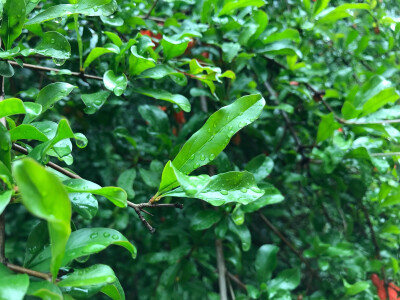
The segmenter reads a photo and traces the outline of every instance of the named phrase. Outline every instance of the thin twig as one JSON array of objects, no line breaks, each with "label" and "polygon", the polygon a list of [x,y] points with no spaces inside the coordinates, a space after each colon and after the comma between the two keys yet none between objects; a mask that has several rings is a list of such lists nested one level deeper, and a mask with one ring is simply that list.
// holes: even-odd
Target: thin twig
[{"label": "thin twig", "polygon": [[0,263],[4,263],[6,262],[5,249],[5,215],[3,210],[3,213],[0,214]]},{"label": "thin twig", "polygon": [[302,255],[293,245],[293,244],[286,239],[283,235],[267,218],[259,211],[259,215],[266,225],[283,241],[299,258],[306,266],[309,271],[313,274],[315,274],[315,272],[311,267],[309,263]]},{"label": "thin twig", "polygon": [[16,265],[9,263],[4,263],[5,266],[9,269],[15,272],[20,273],[26,274],[31,276],[43,279],[51,282],[51,275],[44,273],[36,271],[29,269]]},{"label": "thin twig", "polygon": [[[23,67],[25,68],[37,70],[41,71],[52,72],[52,71],[57,73],[61,71],[60,69],[45,67],[31,64],[23,63]],[[103,78],[99,76],[91,75],[83,73],[77,72],[71,72],[67,74],[64,75],[69,75],[77,77],[82,77],[88,79],[92,79],[100,81],[103,81]],[[18,66],[20,65],[16,62],[12,61],[8,61],[11,65]]]},{"label": "thin twig", "polygon": [[[69,171],[61,167],[54,163],[50,162],[48,162],[47,165],[48,166],[53,169],[71,178],[77,179],[81,179],[81,177],[80,176]],[[28,151],[23,147],[15,143],[12,144],[12,149],[23,154],[28,155]]]},{"label": "thin twig", "polygon": [[154,9],[158,2],[158,0],[154,0],[154,1],[151,7],[148,12],[144,17],[143,19],[145,19],[149,18],[149,17]]},{"label": "thin twig", "polygon": [[217,264],[219,283],[220,299],[223,300],[228,300],[227,295],[226,273],[226,269],[224,259],[223,249],[222,242],[221,240],[217,239],[215,243],[216,249]]},{"label": "thin twig", "polygon": [[247,289],[246,285],[235,276],[232,273],[228,272],[227,271],[227,276],[231,279],[242,288],[246,291],[247,291]]},{"label": "thin twig", "polygon": [[139,218],[148,230],[152,233],[156,232],[155,231],[155,228],[152,227],[146,219],[145,219],[141,213],[141,210],[135,207],[133,207],[135,211]]}]

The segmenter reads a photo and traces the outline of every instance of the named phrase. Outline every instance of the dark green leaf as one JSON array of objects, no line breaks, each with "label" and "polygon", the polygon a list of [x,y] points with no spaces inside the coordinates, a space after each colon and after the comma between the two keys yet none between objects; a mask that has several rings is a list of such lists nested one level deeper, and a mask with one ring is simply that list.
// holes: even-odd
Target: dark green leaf
[{"label": "dark green leaf", "polygon": [[177,105],[183,110],[186,112],[190,112],[191,107],[190,104],[189,100],[184,96],[179,94],[173,94],[167,91],[163,90],[148,88],[133,88],[133,91],[137,93],[141,94],[160,100],[164,100],[173,103]]},{"label": "dark green leaf", "polygon": [[6,50],[11,49],[13,43],[21,34],[25,19],[26,11],[25,0],[7,0],[4,6],[3,11],[2,23],[0,29],[0,35],[1,39],[4,44]]},{"label": "dark green leaf", "polygon": [[111,91],[117,96],[121,96],[123,94],[126,89],[128,82],[126,77],[125,74],[119,75],[120,76],[115,75],[113,71],[112,70],[108,70],[104,75],[103,77],[103,81],[106,88]]},{"label": "dark green leaf", "polygon": [[212,210],[200,210],[202,211],[198,211],[195,215],[191,217],[191,228],[194,230],[204,230],[209,228],[221,220],[222,216],[221,212]]},{"label": "dark green leaf", "polygon": [[271,277],[272,273],[275,269],[277,265],[277,253],[280,249],[274,245],[267,245],[267,244],[260,247],[257,251],[255,262],[255,268],[257,273],[257,279],[260,284],[264,282],[265,284]]},{"label": "dark green leaf", "polygon": [[86,106],[85,110],[84,108],[85,113],[89,114],[93,114],[102,107],[108,98],[111,92],[107,91],[100,90],[100,91],[90,94],[81,94],[81,98],[84,103]]}]

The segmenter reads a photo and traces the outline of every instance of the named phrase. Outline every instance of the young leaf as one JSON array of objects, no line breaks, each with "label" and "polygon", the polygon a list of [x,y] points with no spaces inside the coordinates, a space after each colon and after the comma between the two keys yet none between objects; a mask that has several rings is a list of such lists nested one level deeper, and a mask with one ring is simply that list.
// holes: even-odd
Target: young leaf
[{"label": "young leaf", "polygon": [[91,50],[91,51],[85,61],[83,67],[86,68],[97,58],[105,54],[110,53],[118,54],[120,51],[120,49],[116,46],[112,44],[107,44],[110,46],[106,47],[97,47]]},{"label": "young leaf", "polygon": [[3,118],[11,115],[20,114],[25,114],[26,112],[26,108],[25,110],[24,104],[20,99],[14,98],[9,98],[0,102],[0,118]]},{"label": "young leaf", "polygon": [[175,40],[175,39],[164,36],[162,40],[161,41],[162,49],[163,47],[164,59],[167,60],[182,55],[186,50],[190,41],[190,39],[188,38],[184,38],[180,40]]},{"label": "young leaf", "polygon": [[46,111],[48,109],[56,102],[69,95],[74,88],[76,88],[77,87],[70,84],[62,82],[56,82],[58,83],[53,83],[48,85],[41,90],[38,95],[36,101],[38,104],[42,105],[42,113]]},{"label": "young leaf", "polygon": [[277,253],[279,249],[276,245],[267,245],[267,244],[260,247],[257,252],[255,262],[255,267],[256,271],[257,279],[260,284],[264,282],[264,283],[268,281],[271,277],[272,273],[275,269],[277,265]]},{"label": "young leaf", "polygon": [[100,90],[98,92],[90,94],[81,94],[81,98],[84,103],[86,106],[85,110],[84,108],[85,113],[89,114],[93,114],[102,107],[110,95],[109,91]]},{"label": "young leaf", "polygon": [[0,193],[0,214],[2,214],[4,210],[10,201],[13,193],[12,191],[5,191]]},{"label": "young leaf", "polygon": [[12,141],[23,140],[31,140],[44,141],[48,141],[48,138],[40,131],[35,127],[31,125],[26,124],[22,124],[10,130],[10,136]]},{"label": "young leaf", "polygon": [[23,300],[29,285],[29,276],[25,274],[13,275],[6,275],[1,273],[0,280],[0,299],[9,300],[9,299],[16,300]]},{"label": "young leaf", "polygon": [[16,161],[13,165],[13,173],[20,192],[22,197],[22,201],[25,206],[31,213],[40,218],[47,220],[51,243],[51,272],[54,281],[57,277],[58,270],[61,266],[61,263],[64,256],[65,245],[71,232],[70,224],[71,214],[71,205],[66,191],[61,183],[55,175],[47,171],[43,167],[33,160],[29,158]]},{"label": "young leaf", "polygon": [[171,67],[167,65],[158,65],[153,68],[147,70],[140,74],[139,78],[145,78],[160,79],[166,77],[164,76],[169,76],[173,81],[182,86],[188,85],[187,84],[187,79],[185,75],[177,71]]},{"label": "young leaf", "polygon": [[34,282],[30,282],[28,290],[27,295],[38,297],[44,300],[63,300],[63,297],[61,292],[57,285],[51,283],[47,281],[38,281]]},{"label": "young leaf", "polygon": [[173,161],[173,165],[180,171],[187,175],[201,166],[205,165],[214,159],[226,146],[229,142],[231,137],[237,132],[244,127],[257,119],[264,107],[265,101],[260,94],[255,94],[242,97],[238,99],[230,105],[224,107],[213,114],[210,117],[200,130],[197,131],[184,145]]},{"label": "young leaf", "polygon": [[[68,264],[73,260],[81,257],[97,253],[112,245],[116,245],[126,248],[131,254],[134,259],[136,256],[137,250],[121,233],[113,229],[107,228],[87,228],[81,229],[72,232],[65,248],[65,255],[62,261],[61,265],[64,266]],[[47,272],[50,264],[51,255],[49,247],[46,247],[26,266],[39,271]]]},{"label": "young leaf", "polygon": [[21,34],[25,19],[26,11],[25,0],[7,0],[4,6],[2,22],[0,29],[0,35],[1,39],[4,44],[6,50],[11,49],[13,41]]},{"label": "young leaf", "polygon": [[173,103],[179,106],[182,110],[186,112],[190,112],[191,108],[189,100],[184,96],[179,94],[171,94],[170,92],[162,90],[149,88],[133,88],[132,90],[137,93],[145,95],[156,99],[163,100]]},{"label": "young leaf", "polygon": [[[215,206],[219,206],[226,203],[233,202],[237,202],[245,205],[254,201],[261,197],[265,193],[258,188],[252,174],[245,172],[238,172],[236,171],[224,173],[210,177],[208,175],[190,176],[184,174],[176,169],[171,162],[168,162],[163,172],[159,192],[163,196],[169,196],[195,198],[201,199]],[[170,190],[179,185],[181,187],[171,191]]]},{"label": "young leaf", "polygon": [[116,277],[114,271],[110,267],[106,265],[102,265],[98,264],[99,265],[94,265],[84,269],[76,269],[73,273],[69,274],[63,276],[57,286],[64,287],[83,287],[91,285],[99,285],[99,289],[104,285],[110,284],[116,281]]},{"label": "young leaf", "polygon": [[[56,18],[60,18],[75,14],[81,14],[91,16],[107,16],[112,14],[118,7],[118,6],[115,0],[82,0],[77,4],[66,4],[54,5],[43,11],[24,24],[29,25],[36,24],[51,20]],[[18,0],[23,1],[25,0]]]},{"label": "young leaf", "polygon": [[237,9],[244,8],[250,6],[260,7],[266,4],[263,0],[235,0],[233,1],[226,1],[224,6],[222,8],[218,15],[218,16],[227,15],[232,15]]},{"label": "young leaf", "polygon": [[125,294],[123,289],[117,277],[116,280],[114,283],[104,286],[100,291],[109,297],[114,300],[125,300]]},{"label": "young leaf", "polygon": [[11,168],[11,149],[12,145],[10,136],[9,132],[5,126],[1,123],[0,124],[0,162],[4,165],[6,170],[10,170]]},{"label": "young leaf", "polygon": [[137,53],[137,47],[132,45],[131,49],[131,53],[129,57],[129,73],[132,75],[138,75],[142,73],[144,71],[148,69],[152,68],[156,66],[156,62],[151,58],[146,58],[142,56]]},{"label": "young leaf", "polygon": [[70,179],[63,181],[64,186],[65,185],[68,192],[73,192],[90,193],[106,197],[108,199],[114,204],[119,207],[127,207],[127,193],[122,189],[118,187],[102,187],[92,182],[82,179]]},{"label": "young leaf", "polygon": [[117,96],[121,96],[124,92],[126,89],[128,82],[126,77],[125,74],[120,75],[118,76],[114,74],[114,71],[110,70],[109,70],[104,74],[103,79],[103,81],[106,88],[111,91]]}]

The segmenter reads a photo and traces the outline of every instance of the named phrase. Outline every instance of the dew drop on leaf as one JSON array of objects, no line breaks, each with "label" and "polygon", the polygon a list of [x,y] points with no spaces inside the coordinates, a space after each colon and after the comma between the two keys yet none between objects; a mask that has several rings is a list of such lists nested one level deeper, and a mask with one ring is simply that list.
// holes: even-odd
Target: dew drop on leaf
[{"label": "dew drop on leaf", "polygon": [[106,239],[107,238],[110,236],[110,233],[106,232],[104,232],[103,235]]},{"label": "dew drop on leaf", "polygon": [[120,237],[118,235],[112,235],[112,239],[116,240]]},{"label": "dew drop on leaf", "polygon": [[53,58],[53,61],[56,66],[62,66],[66,61],[67,60],[63,59]]},{"label": "dew drop on leaf", "polygon": [[215,156],[214,154],[210,154],[209,158],[210,160],[214,160]]},{"label": "dew drop on leaf", "polygon": [[97,238],[98,234],[99,233],[95,232],[91,234],[90,237],[92,239]]},{"label": "dew drop on leaf", "polygon": [[205,156],[203,153],[200,157],[200,160],[204,161],[206,157]]},{"label": "dew drop on leaf", "polygon": [[222,190],[219,192],[223,195],[228,195],[228,191],[224,190]]},{"label": "dew drop on leaf", "polygon": [[243,187],[244,188],[242,188],[239,190],[243,193],[246,193],[247,191],[247,189]]},{"label": "dew drop on leaf", "polygon": [[195,163],[194,166],[194,168],[197,168],[201,165],[199,163]]},{"label": "dew drop on leaf", "polygon": [[190,160],[194,160],[195,159],[195,155],[193,153],[190,157]]}]

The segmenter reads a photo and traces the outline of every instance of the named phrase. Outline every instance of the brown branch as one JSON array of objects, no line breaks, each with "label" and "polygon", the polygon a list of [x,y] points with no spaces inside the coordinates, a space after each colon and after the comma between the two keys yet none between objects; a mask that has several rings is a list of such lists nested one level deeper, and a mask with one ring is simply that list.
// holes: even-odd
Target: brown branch
[{"label": "brown branch", "polygon": [[27,274],[27,275],[43,279],[51,282],[51,275],[44,273],[36,271],[29,269],[16,265],[9,263],[8,264],[7,262],[3,264],[9,269],[15,272],[20,273]]},{"label": "brown branch", "polygon": [[154,0],[154,1],[151,7],[148,12],[144,17],[143,19],[148,19],[154,9],[158,2],[158,0]]},{"label": "brown branch", "polygon": [[4,263],[6,262],[5,251],[5,214],[3,210],[3,213],[0,214],[0,263]]},{"label": "brown branch", "polygon": [[268,227],[292,250],[292,252],[296,254],[299,258],[306,266],[309,271],[313,274],[318,276],[315,272],[311,267],[309,263],[302,255],[293,245],[293,244],[286,239],[283,235],[267,218],[259,211],[258,213],[261,218]]},{"label": "brown branch", "polygon": [[[54,68],[45,67],[31,64],[23,63],[23,67],[25,68],[42,71],[50,72],[52,71],[57,73],[61,71],[61,70]],[[68,74],[65,75],[70,75],[72,76],[79,77],[87,79],[92,79],[100,81],[103,81],[103,78],[99,76],[91,75],[79,72],[72,72]],[[18,66],[20,65],[16,62],[12,61],[8,61],[11,65]]]},{"label": "brown branch", "polygon": [[219,283],[220,299],[222,300],[226,300],[228,299],[227,294],[226,273],[226,269],[224,259],[222,241],[218,239],[215,241],[216,253],[217,263],[218,275]]},{"label": "brown branch", "polygon": [[247,289],[246,285],[235,276],[232,273],[228,272],[227,271],[227,276],[233,281],[246,291],[247,291]]},{"label": "brown branch", "polygon": [[[46,165],[53,169],[71,178],[77,179],[81,179],[81,177],[80,176],[69,171],[61,167],[54,163],[50,162]],[[12,149],[23,154],[28,155],[28,151],[23,147],[15,143],[12,144]]]}]

